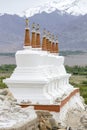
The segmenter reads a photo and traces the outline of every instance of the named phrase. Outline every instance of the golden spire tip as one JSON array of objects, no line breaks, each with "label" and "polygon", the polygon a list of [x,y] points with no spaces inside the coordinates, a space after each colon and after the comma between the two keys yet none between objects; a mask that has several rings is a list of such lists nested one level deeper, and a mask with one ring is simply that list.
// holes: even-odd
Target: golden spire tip
[{"label": "golden spire tip", "polygon": [[35,23],[32,24],[32,29],[35,29]]},{"label": "golden spire tip", "polygon": [[40,28],[39,24],[37,24],[36,29],[38,32]]},{"label": "golden spire tip", "polygon": [[29,20],[30,19],[26,18],[26,28],[28,28],[29,24]]}]

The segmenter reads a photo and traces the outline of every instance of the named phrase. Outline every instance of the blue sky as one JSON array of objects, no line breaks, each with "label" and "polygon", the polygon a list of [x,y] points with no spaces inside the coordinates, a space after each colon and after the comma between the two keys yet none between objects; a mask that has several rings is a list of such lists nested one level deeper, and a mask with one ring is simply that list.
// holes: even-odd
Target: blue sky
[{"label": "blue sky", "polygon": [[21,13],[28,8],[35,7],[44,3],[50,0],[0,0],[0,13],[11,13],[12,14],[17,13]]}]

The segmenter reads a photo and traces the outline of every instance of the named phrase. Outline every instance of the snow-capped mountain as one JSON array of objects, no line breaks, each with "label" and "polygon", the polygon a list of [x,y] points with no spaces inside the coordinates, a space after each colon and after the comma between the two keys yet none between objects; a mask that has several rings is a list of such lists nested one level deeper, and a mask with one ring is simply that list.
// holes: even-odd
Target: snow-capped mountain
[{"label": "snow-capped mountain", "polygon": [[[51,0],[51,1],[35,8],[33,8],[26,10],[26,14],[30,21],[30,30],[32,27],[32,23],[34,22],[40,24],[41,38],[43,34],[43,28],[45,28],[51,32],[53,34],[58,35],[59,45],[60,50],[86,50],[87,52],[87,21],[87,0]],[[8,14],[1,14],[0,12],[0,52],[11,52],[15,51],[23,46],[25,22],[23,15],[24,14],[19,14],[23,17],[19,17],[19,15]],[[38,15],[35,15],[36,14]]]},{"label": "snow-capped mountain", "polygon": [[55,11],[58,11],[58,14],[60,11],[60,14],[65,14],[66,13],[77,16],[79,15],[83,15],[87,14],[87,0],[52,0],[48,2],[43,5],[33,8],[30,8],[25,11],[26,12],[26,16],[29,17],[34,16],[32,15],[43,13],[41,12],[51,13]]}]

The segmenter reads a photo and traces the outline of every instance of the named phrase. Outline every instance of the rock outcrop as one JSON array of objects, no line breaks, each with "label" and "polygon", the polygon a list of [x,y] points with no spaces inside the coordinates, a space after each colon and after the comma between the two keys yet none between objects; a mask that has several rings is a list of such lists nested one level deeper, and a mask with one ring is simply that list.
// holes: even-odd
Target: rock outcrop
[{"label": "rock outcrop", "polygon": [[39,121],[39,129],[42,130],[65,130],[67,129],[62,126],[54,119],[52,114],[48,111],[36,111]]},{"label": "rock outcrop", "polygon": [[37,116],[33,107],[22,108],[18,105],[17,104],[17,103],[12,95],[9,91],[8,89],[2,89],[4,90],[0,90],[0,130],[14,130],[12,129],[17,130],[38,130],[38,123]]},{"label": "rock outcrop", "polygon": [[[87,105],[85,105],[85,110],[81,109],[74,108],[70,109],[69,110],[66,115],[65,122],[59,122],[58,117],[56,118],[54,118],[54,113],[48,111],[38,110],[35,111],[33,107],[31,107],[21,108],[17,103],[15,99],[9,90],[10,89],[6,89],[8,88],[0,90],[0,130],[19,130],[87,130]],[[56,116],[58,116],[57,114]]]}]

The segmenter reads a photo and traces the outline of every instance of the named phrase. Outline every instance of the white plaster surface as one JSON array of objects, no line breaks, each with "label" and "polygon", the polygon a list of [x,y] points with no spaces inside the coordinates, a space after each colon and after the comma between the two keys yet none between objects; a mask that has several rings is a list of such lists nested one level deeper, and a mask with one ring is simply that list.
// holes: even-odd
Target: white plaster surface
[{"label": "white plaster surface", "polygon": [[[81,98],[79,94],[76,94],[76,95],[72,97],[69,101],[69,102],[66,103],[61,109],[59,113],[57,112],[51,112],[53,115],[55,119],[56,120],[61,123],[61,124],[65,126],[66,124],[66,116],[69,110],[70,111],[84,111],[85,110],[84,103],[82,97]],[[75,116],[74,119],[75,121]],[[68,120],[68,119],[67,118],[67,120]],[[71,120],[72,120],[72,119],[71,118]]]},{"label": "white plaster surface", "polygon": [[17,51],[16,56],[15,54],[16,60],[16,62],[17,66],[10,78],[4,80],[4,81],[8,86],[10,90],[13,94],[16,99],[20,102],[24,100],[26,102],[30,101],[33,104],[38,104],[36,103],[43,104],[54,104],[56,99],[61,100],[66,96],[72,91],[74,90],[73,85],[72,87],[69,83],[69,80],[70,74],[67,73],[64,66],[64,57],[53,54],[55,55],[39,50],[38,52],[38,49],[32,49],[29,47],[30,48],[26,48],[23,50]]}]

